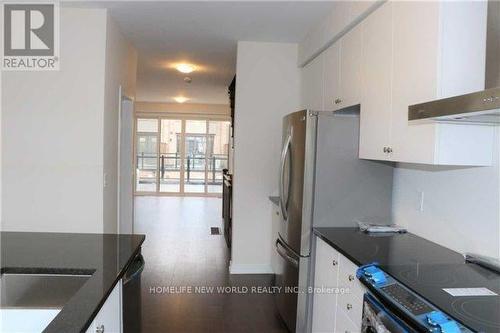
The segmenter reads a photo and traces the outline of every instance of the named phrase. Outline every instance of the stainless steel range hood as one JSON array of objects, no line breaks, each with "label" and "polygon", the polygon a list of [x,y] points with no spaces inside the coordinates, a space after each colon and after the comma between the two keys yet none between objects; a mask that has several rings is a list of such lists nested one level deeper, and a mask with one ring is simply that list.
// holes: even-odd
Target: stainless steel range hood
[{"label": "stainless steel range hood", "polygon": [[499,87],[473,93],[409,106],[409,120],[431,119],[435,120],[461,122],[466,122],[480,124],[500,124],[500,87]]},{"label": "stainless steel range hood", "polygon": [[488,3],[488,11],[486,73],[485,90],[463,95],[422,103],[409,106],[408,117],[409,121],[427,119],[439,121],[481,124],[500,125],[500,1],[494,1],[490,0]]}]

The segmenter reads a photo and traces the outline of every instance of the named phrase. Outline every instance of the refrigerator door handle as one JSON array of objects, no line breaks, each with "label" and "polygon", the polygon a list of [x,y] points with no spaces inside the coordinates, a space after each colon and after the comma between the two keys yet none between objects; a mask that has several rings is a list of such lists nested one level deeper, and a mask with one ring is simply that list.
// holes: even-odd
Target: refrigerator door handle
[{"label": "refrigerator door handle", "polygon": [[276,250],[279,255],[294,266],[299,268],[299,262],[297,258],[292,254],[291,255],[284,243],[278,238],[276,240]]},{"label": "refrigerator door handle", "polygon": [[286,158],[289,152],[291,141],[292,136],[290,132],[285,141],[281,155],[281,159],[279,183],[280,203],[280,207],[282,215],[285,221],[288,219],[287,204],[288,206],[289,193],[286,193],[286,197],[285,199],[284,178]]},{"label": "refrigerator door handle", "polygon": [[309,256],[305,255],[302,255],[297,252],[291,247],[288,244],[281,235],[281,234],[278,233],[278,238],[280,242],[281,245],[286,249],[288,253],[292,253],[294,257],[299,258],[305,258]]}]

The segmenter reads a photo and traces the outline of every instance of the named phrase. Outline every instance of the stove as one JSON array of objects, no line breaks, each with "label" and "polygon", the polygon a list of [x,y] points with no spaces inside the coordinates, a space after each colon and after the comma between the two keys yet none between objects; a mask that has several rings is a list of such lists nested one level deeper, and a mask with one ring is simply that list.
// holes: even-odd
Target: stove
[{"label": "stove", "polygon": [[[381,300],[384,305],[392,307],[399,316],[405,318],[419,331],[444,332],[500,332],[500,274],[489,270],[475,264],[466,263],[442,264],[422,264],[417,263],[410,265],[368,265],[362,266],[358,272],[358,276],[374,296]],[[441,329],[441,324],[449,327]]]}]

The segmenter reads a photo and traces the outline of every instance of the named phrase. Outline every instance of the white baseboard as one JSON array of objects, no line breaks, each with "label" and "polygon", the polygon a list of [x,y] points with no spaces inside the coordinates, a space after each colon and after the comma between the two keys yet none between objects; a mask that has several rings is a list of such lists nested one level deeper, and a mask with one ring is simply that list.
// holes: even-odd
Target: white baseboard
[{"label": "white baseboard", "polygon": [[229,266],[229,270],[230,274],[274,274],[274,272],[271,266],[272,265],[260,264],[235,264],[231,262]]}]

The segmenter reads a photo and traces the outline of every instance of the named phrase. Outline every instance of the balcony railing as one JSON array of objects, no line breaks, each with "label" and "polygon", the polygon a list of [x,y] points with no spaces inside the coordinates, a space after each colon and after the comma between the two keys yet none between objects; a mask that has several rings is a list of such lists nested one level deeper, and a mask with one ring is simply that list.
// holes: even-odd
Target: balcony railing
[{"label": "balcony railing", "polygon": [[[204,155],[190,155],[186,156],[185,165],[185,177],[188,184],[191,180],[192,174],[196,173],[205,172],[205,161],[207,162],[208,172],[212,177],[208,177],[207,182],[211,182],[208,184],[222,184],[222,170],[227,167],[227,163],[228,159],[227,155],[214,154],[206,158]],[[159,163],[160,180],[165,179],[166,174],[169,172],[181,172],[182,159],[180,154],[174,153],[168,154],[160,154]],[[157,154],[140,153],[136,157],[136,167],[141,171],[145,171],[156,172],[157,168]],[[220,175],[219,179],[217,179],[217,175]],[[199,178],[195,179],[199,181]]]}]

